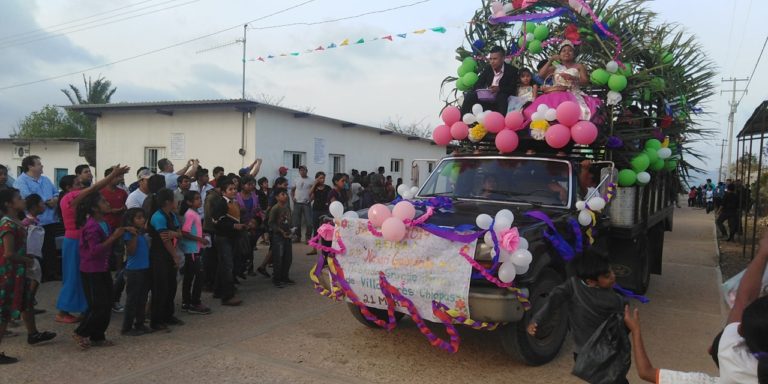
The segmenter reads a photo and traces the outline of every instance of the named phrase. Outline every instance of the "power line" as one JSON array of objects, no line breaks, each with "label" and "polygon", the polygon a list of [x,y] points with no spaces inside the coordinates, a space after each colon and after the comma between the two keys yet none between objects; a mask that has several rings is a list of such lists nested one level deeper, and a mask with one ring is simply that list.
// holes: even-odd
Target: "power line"
[{"label": "power line", "polygon": [[[118,22],[156,13],[190,4],[201,0],[191,0],[183,3],[179,3],[162,8],[142,13],[129,16],[119,19],[103,22],[101,21],[128,14],[141,10],[178,1],[179,0],[170,0],[158,4],[124,13],[111,16],[101,20],[96,20],[78,25],[66,27],[51,31],[45,31],[35,36],[24,37],[11,42],[0,42],[0,49],[4,49],[16,46],[26,45],[35,42],[49,39],[70,34],[71,33],[77,32],[115,23]],[[50,32],[64,31],[60,33],[52,33]],[[80,26],[84,28],[72,29]],[[101,24],[90,25],[88,24],[99,23]]]},{"label": "power line", "polygon": [[[143,57],[207,38],[216,35],[235,29],[242,28],[244,24],[250,24],[294,9],[313,2],[317,0],[306,0],[306,1],[255,19],[204,35],[163,47],[107,63],[94,66],[72,72],[31,81],[0,87],[0,91],[40,83],[74,75],[128,61]],[[393,8],[398,9],[417,5],[432,0],[422,0],[416,2]],[[273,28],[279,28],[283,26],[273,26]],[[377,13],[382,11],[373,11]]]},{"label": "power line", "polygon": [[762,47],[760,53],[754,66],[744,90],[745,91],[741,96],[738,103],[736,104],[740,103],[749,87],[753,78],[762,56],[768,43],[768,36],[766,36],[766,38]]}]

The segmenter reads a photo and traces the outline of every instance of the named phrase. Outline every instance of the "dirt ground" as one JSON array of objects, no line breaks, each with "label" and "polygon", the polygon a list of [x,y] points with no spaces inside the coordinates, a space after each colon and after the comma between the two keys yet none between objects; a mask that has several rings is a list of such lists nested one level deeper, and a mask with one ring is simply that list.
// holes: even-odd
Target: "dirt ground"
[{"label": "dirt ground", "polygon": [[[749,215],[744,235],[737,235],[734,242],[728,242],[721,238],[717,241],[720,252],[720,258],[719,262],[722,273],[723,282],[742,271],[752,259],[752,253],[753,235],[755,231],[754,216]],[[755,250],[761,238],[768,228],[768,217],[758,218],[756,227],[757,231],[756,236],[754,236]],[[713,214],[712,218],[714,221],[715,217]],[[700,213],[704,214],[703,209]]]}]

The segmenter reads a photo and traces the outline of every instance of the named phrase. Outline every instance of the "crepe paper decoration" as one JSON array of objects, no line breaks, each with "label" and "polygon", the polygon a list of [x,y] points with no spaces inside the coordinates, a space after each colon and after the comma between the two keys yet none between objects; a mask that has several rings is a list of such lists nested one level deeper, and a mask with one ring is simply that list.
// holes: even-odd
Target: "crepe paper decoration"
[{"label": "crepe paper decoration", "polygon": [[393,41],[392,35],[388,35],[383,37],[382,38],[382,39],[389,40],[389,41]]},{"label": "crepe paper decoration", "polygon": [[494,276],[492,274],[491,270],[485,268],[476,261],[475,261],[473,257],[466,252],[469,250],[469,245],[465,245],[459,252],[461,256],[465,258],[470,264],[473,268],[480,272],[482,276],[492,283],[501,288],[505,288],[513,286],[515,282],[504,283]]},{"label": "crepe paper decoration", "polygon": [[645,296],[637,294],[630,290],[622,287],[619,284],[615,283],[612,288],[617,292],[626,297],[637,300],[644,304],[645,304],[651,301]]},{"label": "crepe paper decoration", "polygon": [[373,236],[377,237],[381,237],[384,235],[379,231],[377,230],[371,222],[372,221],[368,221],[367,223],[367,227],[369,231]]},{"label": "crepe paper decoration", "polygon": [[616,48],[614,52],[613,61],[617,62],[620,68],[626,69],[626,67],[618,58],[622,51],[622,46],[621,39],[617,36],[608,30],[605,26],[599,19],[590,6],[583,0],[573,0],[580,4],[584,10],[586,10],[599,30],[604,34],[612,39],[616,44]]},{"label": "crepe paper decoration", "polygon": [[532,22],[541,22],[565,15],[570,17],[575,20],[575,16],[571,9],[565,7],[561,7],[549,12],[542,13],[524,14],[515,15],[511,16],[493,17],[489,19],[490,24],[494,25],[499,24],[523,21]]},{"label": "crepe paper decoration", "polygon": [[289,55],[294,56],[298,56],[301,54],[298,52],[293,52]]},{"label": "crepe paper decoration", "polygon": [[422,34],[426,32],[426,29],[421,29],[419,30],[413,31],[413,33],[418,34]]},{"label": "crepe paper decoration", "polygon": [[569,226],[574,236],[573,246],[565,240],[562,235],[558,232],[553,223],[547,214],[541,211],[527,211],[525,215],[541,221],[548,226],[542,230],[543,237],[549,241],[552,246],[563,260],[567,262],[571,261],[575,256],[583,251],[582,238],[581,230],[577,221],[573,219],[569,220]]},{"label": "crepe paper decoration", "polygon": [[396,199],[389,203],[391,205],[395,205],[402,201],[408,201],[415,207],[421,209],[425,209],[431,207],[438,211],[445,212],[453,212],[453,203],[451,199],[444,196],[440,196],[431,198],[424,200],[406,200],[398,196]]},{"label": "crepe paper decoration", "polygon": [[431,28],[431,31],[439,33],[446,33],[446,28],[442,27],[434,27],[436,28]]},{"label": "crepe paper decoration", "polygon": [[348,46],[349,44],[349,39],[346,39],[342,41],[343,42],[338,45],[340,46]]},{"label": "crepe paper decoration", "polygon": [[365,43],[365,40],[362,38],[359,39],[359,40],[354,43],[357,44],[361,44]]},{"label": "crepe paper decoration", "polygon": [[406,38],[407,34],[408,33],[404,33],[402,34],[397,34],[397,36],[402,38]]},{"label": "crepe paper decoration", "polygon": [[332,49],[337,47],[338,46],[334,43],[332,43],[326,47],[329,49]]}]

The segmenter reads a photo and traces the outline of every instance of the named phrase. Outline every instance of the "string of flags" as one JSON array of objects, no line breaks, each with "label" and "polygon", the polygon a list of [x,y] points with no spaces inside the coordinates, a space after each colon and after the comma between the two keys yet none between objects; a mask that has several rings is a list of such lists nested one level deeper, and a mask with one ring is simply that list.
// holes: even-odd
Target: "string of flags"
[{"label": "string of flags", "polygon": [[332,42],[326,45],[320,45],[313,49],[307,49],[303,51],[295,51],[277,54],[272,54],[260,56],[248,60],[255,61],[266,62],[273,59],[299,56],[314,53],[318,53],[343,47],[348,47],[360,45],[377,41],[386,41],[393,42],[404,39],[414,35],[423,35],[429,32],[443,34],[447,32],[447,28],[442,26],[420,29],[405,33],[391,34],[383,36],[379,36],[368,39],[364,38],[360,38],[356,40],[347,38],[338,43]]}]

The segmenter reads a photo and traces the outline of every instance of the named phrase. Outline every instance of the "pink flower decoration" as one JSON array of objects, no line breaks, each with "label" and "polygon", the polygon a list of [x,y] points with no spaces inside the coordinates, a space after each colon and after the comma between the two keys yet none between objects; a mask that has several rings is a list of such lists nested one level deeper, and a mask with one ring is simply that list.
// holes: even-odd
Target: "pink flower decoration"
[{"label": "pink flower decoration", "polygon": [[335,230],[334,226],[328,223],[327,223],[319,227],[317,233],[326,241],[332,241]]},{"label": "pink flower decoration", "polygon": [[499,239],[500,247],[508,252],[514,252],[518,247],[520,240],[519,233],[517,227],[515,227],[503,231],[498,235]]}]

